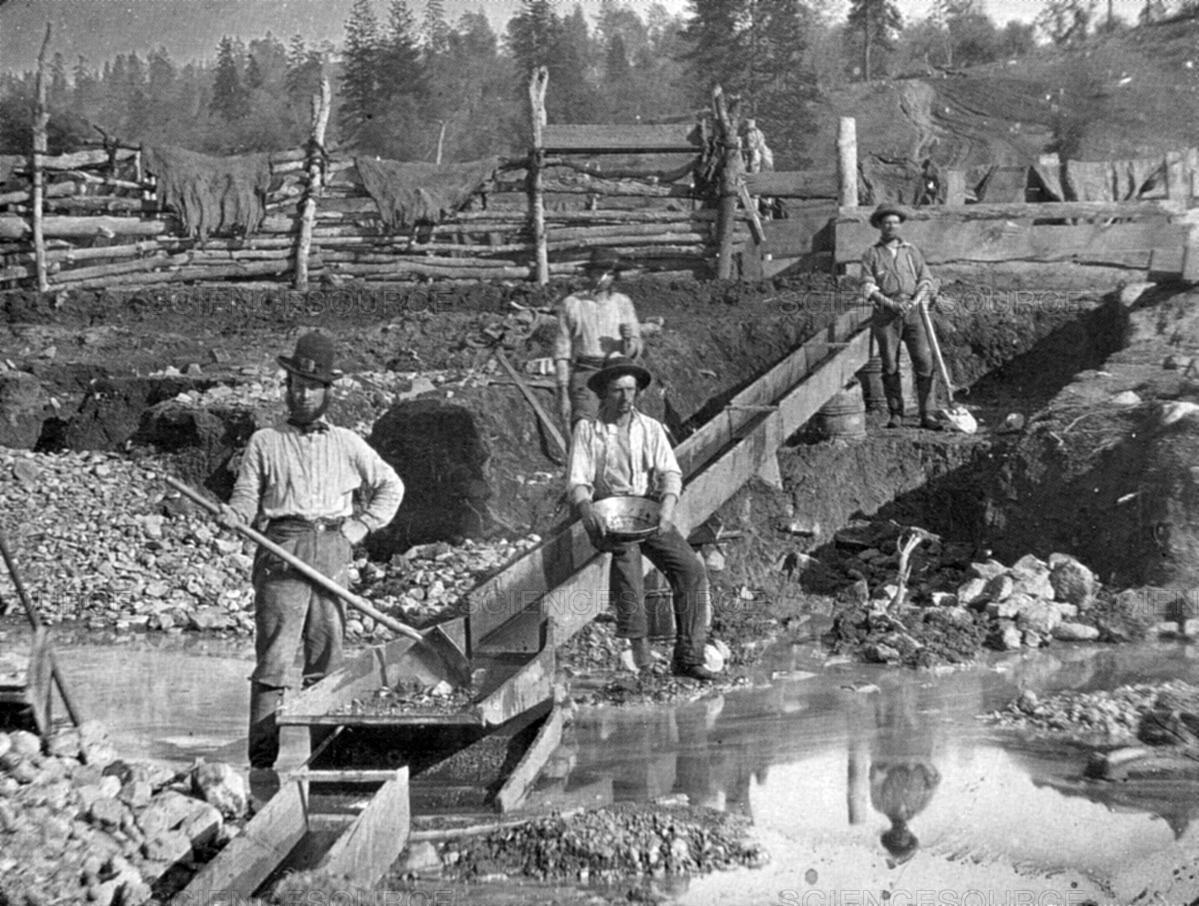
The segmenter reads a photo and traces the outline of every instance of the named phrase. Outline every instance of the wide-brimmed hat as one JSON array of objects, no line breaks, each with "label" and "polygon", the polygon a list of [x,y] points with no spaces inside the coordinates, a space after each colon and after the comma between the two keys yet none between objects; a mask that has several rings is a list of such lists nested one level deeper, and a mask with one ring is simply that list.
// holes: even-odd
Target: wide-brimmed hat
[{"label": "wide-brimmed hat", "polygon": [[293,357],[277,356],[277,362],[287,371],[305,378],[327,384],[331,384],[342,376],[342,372],[333,368],[334,350],[331,338],[324,334],[313,331],[302,336],[298,339]]},{"label": "wide-brimmed hat", "polygon": [[619,272],[623,267],[620,257],[613,249],[604,247],[593,249],[587,262],[584,266],[585,272],[589,274],[597,272]]},{"label": "wide-brimmed hat", "polygon": [[901,222],[907,221],[908,217],[907,211],[899,205],[888,203],[884,203],[879,205],[870,217],[870,225],[875,228],[879,228],[879,223],[884,216],[894,215],[899,217]]},{"label": "wide-brimmed hat", "polygon": [[649,371],[626,357],[612,354],[607,360],[603,368],[588,378],[587,383],[588,388],[598,396],[603,396],[609,383],[620,377],[631,375],[635,377],[640,391],[644,391],[652,381],[652,376]]}]

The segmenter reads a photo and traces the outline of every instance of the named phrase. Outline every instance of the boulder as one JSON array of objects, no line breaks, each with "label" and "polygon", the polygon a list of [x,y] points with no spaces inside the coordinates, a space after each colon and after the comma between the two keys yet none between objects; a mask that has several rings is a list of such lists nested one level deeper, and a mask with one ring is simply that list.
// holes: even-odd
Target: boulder
[{"label": "boulder", "polygon": [[960,605],[971,607],[980,607],[989,600],[986,592],[987,580],[979,577],[974,577],[962,584],[957,591],[957,597]]},{"label": "boulder", "polygon": [[1009,576],[1013,579],[1015,589],[1033,597],[1052,600],[1055,594],[1051,579],[1051,573],[1049,567],[1042,561],[1032,555],[1027,555],[1019,560],[1009,571]]},{"label": "boulder", "polygon": [[1020,648],[1023,643],[1023,635],[1020,629],[1013,622],[1007,621],[1003,621],[1001,630],[998,636],[998,642],[1000,650],[1014,650]]},{"label": "boulder", "polygon": [[1099,629],[1093,626],[1075,622],[1061,622],[1053,629],[1053,638],[1064,641],[1094,641],[1098,640],[1100,633]]},{"label": "boulder", "polygon": [[194,847],[204,847],[216,840],[223,827],[223,820],[220,811],[214,806],[208,803],[194,800],[192,806],[192,813],[181,825],[180,829],[187,837]]},{"label": "boulder", "polygon": [[1034,598],[1027,598],[1020,601],[1017,613],[1017,625],[1026,630],[1031,630],[1045,636],[1050,635],[1055,627],[1061,622],[1061,616],[1053,602]]},{"label": "boulder", "polygon": [[35,375],[20,371],[5,371],[0,374],[0,446],[16,449],[34,449],[42,434],[44,422],[55,413],[50,395]]},{"label": "boulder", "polygon": [[986,580],[992,579],[1007,572],[1007,567],[998,561],[993,559],[989,559],[983,562],[976,562],[971,564],[971,569],[974,576]]},{"label": "boulder", "polygon": [[1015,589],[1015,584],[1010,576],[1006,572],[995,576],[988,580],[985,591],[988,600],[992,602],[1002,602],[1012,595]]},{"label": "boulder", "polygon": [[216,762],[198,764],[192,773],[192,785],[197,795],[217,808],[225,817],[238,818],[245,814],[250,800],[249,793],[245,778],[226,763]]},{"label": "boulder", "polygon": [[148,837],[142,848],[143,853],[147,859],[155,862],[174,863],[190,858],[192,854],[192,845],[186,834],[180,830],[168,830],[152,838]]},{"label": "boulder", "polygon": [[1093,601],[1097,583],[1093,572],[1074,557],[1064,554],[1053,554],[1050,559],[1050,579],[1054,592],[1054,597],[1059,601],[1075,605],[1080,611],[1084,611],[1090,607]]}]

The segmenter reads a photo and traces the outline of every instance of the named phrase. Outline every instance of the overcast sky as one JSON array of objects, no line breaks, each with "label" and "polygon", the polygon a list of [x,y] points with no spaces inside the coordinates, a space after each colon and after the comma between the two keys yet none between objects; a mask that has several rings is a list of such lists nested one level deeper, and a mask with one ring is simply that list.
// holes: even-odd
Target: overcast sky
[{"label": "overcast sky", "polygon": [[[328,39],[339,45],[344,37],[343,25],[354,0],[12,0],[0,6],[0,69],[32,69],[46,21],[54,25],[51,52],[62,52],[70,68],[81,54],[94,66],[121,53],[135,51],[143,57],[152,48],[163,44],[178,63],[215,57],[217,44],[224,33],[252,39],[270,32],[285,40],[297,32],[313,43]],[[444,0],[451,22],[466,11],[485,11],[499,32],[520,5],[519,0]],[[1045,0],[982,0],[987,13],[1000,26],[1013,18],[1031,22]],[[927,17],[932,0],[896,0],[907,20]],[[1143,0],[1114,0],[1115,14],[1127,20],[1134,20]],[[671,13],[686,10],[687,0],[659,0]],[[599,8],[600,0],[581,0],[584,11],[593,16]],[[424,0],[408,0],[418,18],[423,15]],[[628,3],[642,12],[650,8],[651,0]],[[559,0],[558,9],[568,11],[575,6],[574,0]],[[376,9],[384,19],[387,0],[377,0]],[[849,0],[830,0],[834,4],[846,10]],[[1106,9],[1106,0],[1099,0],[1101,9]]]}]

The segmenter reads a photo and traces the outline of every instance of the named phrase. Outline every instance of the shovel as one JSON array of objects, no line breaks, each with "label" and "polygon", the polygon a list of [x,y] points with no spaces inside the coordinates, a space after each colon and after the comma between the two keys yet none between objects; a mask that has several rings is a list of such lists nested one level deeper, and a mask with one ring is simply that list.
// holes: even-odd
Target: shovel
[{"label": "shovel", "polygon": [[945,385],[948,404],[940,413],[945,421],[954,429],[967,434],[974,434],[977,430],[977,423],[973,415],[962,405],[954,401],[955,390],[946,367],[932,319],[928,308],[927,297],[922,296],[917,304],[929,341],[930,348],[939,373]]},{"label": "shovel", "polygon": [[[424,644],[443,664],[451,682],[458,687],[469,687],[471,680],[471,666],[464,654],[440,626],[435,626],[423,633],[379,611],[365,599],[353,593],[277,544],[248,525],[239,524],[234,527],[241,534],[284,561],[326,592],[333,594],[355,609],[391,630]],[[166,475],[165,480],[168,485],[216,516],[221,514],[220,507],[177,479]]]}]

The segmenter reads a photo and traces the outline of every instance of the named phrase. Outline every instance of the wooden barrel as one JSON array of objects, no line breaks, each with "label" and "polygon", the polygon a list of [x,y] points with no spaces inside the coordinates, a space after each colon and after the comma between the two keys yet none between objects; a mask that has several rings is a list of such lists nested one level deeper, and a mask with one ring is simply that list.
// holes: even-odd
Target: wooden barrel
[{"label": "wooden barrel", "polygon": [[820,413],[824,432],[829,439],[851,439],[862,438],[866,436],[865,408],[860,384],[855,380],[835,395],[821,408]]},{"label": "wooden barrel", "polygon": [[874,356],[868,360],[865,366],[857,372],[857,378],[861,386],[864,399],[865,408],[869,411],[887,411],[887,405],[884,386],[882,380],[882,365],[880,357]]}]

